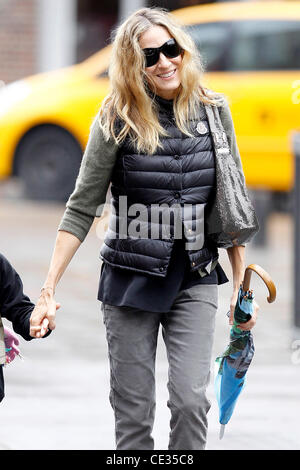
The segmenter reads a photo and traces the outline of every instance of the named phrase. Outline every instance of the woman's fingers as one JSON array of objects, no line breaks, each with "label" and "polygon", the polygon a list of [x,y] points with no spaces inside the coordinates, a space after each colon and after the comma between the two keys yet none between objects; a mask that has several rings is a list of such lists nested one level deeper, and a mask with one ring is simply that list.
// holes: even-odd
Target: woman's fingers
[{"label": "woman's fingers", "polygon": [[254,307],[254,311],[252,316],[250,320],[247,322],[236,325],[238,328],[244,331],[246,331],[250,330],[255,326],[257,319],[257,313],[259,309],[259,305],[255,302]]},{"label": "woman's fingers", "polygon": [[30,333],[29,331],[30,336],[36,338],[40,337],[40,333],[41,327],[40,325],[30,325]]},{"label": "woman's fingers", "polygon": [[252,329],[255,325],[256,322],[253,322],[251,319],[250,321],[243,324],[236,325],[240,330],[244,331],[248,331]]},{"label": "woman's fingers", "polygon": [[35,332],[36,332],[41,330],[41,326],[37,325],[38,326],[32,326],[30,327],[30,331]]},{"label": "woman's fingers", "polygon": [[41,337],[43,337],[46,333],[48,330],[49,322],[48,318],[44,318],[44,320],[43,320],[40,332]]},{"label": "woman's fingers", "polygon": [[31,315],[30,322],[30,336],[37,338],[41,338],[47,333],[48,329],[54,330],[56,325],[55,324],[55,316],[56,312],[60,307],[61,305],[55,301],[52,295],[51,296],[48,292],[40,297]]},{"label": "woman's fingers", "polygon": [[56,326],[55,320],[56,316],[55,315],[56,311],[60,306],[60,304],[57,304],[53,298],[49,307],[47,315],[43,320],[41,325],[40,332],[38,332],[38,337],[42,337],[47,333],[49,329],[54,330]]},{"label": "woman's fingers", "polygon": [[54,330],[56,326],[55,320],[56,316],[57,305],[54,299],[53,298],[49,304],[49,307],[47,315],[47,319],[49,320],[49,328],[52,330]]}]

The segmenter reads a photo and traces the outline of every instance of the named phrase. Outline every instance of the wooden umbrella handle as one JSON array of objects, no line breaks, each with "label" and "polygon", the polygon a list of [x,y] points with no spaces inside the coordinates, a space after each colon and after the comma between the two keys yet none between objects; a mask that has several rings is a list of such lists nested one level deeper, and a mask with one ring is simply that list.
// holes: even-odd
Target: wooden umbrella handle
[{"label": "wooden umbrella handle", "polygon": [[269,274],[260,266],[256,264],[250,264],[245,270],[245,272],[243,282],[243,290],[245,291],[249,290],[252,271],[255,271],[262,279],[266,285],[269,291],[269,295],[267,299],[269,303],[271,303],[275,301],[276,297],[276,288],[274,283]]}]

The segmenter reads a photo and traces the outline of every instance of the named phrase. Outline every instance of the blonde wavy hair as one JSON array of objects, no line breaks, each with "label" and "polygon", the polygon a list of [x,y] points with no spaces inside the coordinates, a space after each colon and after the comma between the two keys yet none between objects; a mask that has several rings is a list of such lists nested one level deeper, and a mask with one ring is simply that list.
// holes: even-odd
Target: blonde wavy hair
[{"label": "blonde wavy hair", "polygon": [[[177,42],[184,51],[181,66],[181,84],[173,101],[174,114],[178,128],[186,135],[192,136],[189,127],[189,120],[197,117],[199,110],[199,102],[216,106],[221,105],[225,96],[201,86],[201,77],[204,71],[202,59],[192,39],[185,31],[182,25],[178,23],[173,16],[163,9],[155,7],[156,8],[142,8],[130,15],[115,31],[112,46],[111,62],[109,67],[110,91],[103,102],[99,114],[99,123],[106,139],[113,138],[118,146],[128,136],[139,152],[154,154],[157,147],[161,147],[160,137],[168,135],[166,131],[159,123],[157,105],[153,97],[147,91],[149,77],[146,75],[144,54],[139,44],[140,36],[152,26],[163,26]],[[155,84],[150,81],[150,87],[155,94]],[[117,122],[122,122],[121,126],[116,126]]]}]

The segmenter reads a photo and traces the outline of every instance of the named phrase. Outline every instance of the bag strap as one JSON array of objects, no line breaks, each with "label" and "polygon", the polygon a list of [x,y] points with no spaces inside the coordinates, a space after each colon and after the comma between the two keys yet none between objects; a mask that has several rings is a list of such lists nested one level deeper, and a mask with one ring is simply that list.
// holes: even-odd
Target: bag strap
[{"label": "bag strap", "polygon": [[213,140],[216,153],[221,156],[222,155],[226,155],[230,154],[230,149],[226,133],[223,126],[218,110],[216,106],[205,105],[205,106]]}]

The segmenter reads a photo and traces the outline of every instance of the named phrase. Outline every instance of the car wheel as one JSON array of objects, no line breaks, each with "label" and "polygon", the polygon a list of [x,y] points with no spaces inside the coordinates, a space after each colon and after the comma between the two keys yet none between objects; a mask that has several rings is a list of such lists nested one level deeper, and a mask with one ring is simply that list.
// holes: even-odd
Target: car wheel
[{"label": "car wheel", "polygon": [[78,173],[82,156],[82,151],[80,146],[70,133],[61,128],[48,125],[43,125],[32,130],[23,138],[18,148],[16,155],[16,173],[24,183],[25,195],[33,199],[51,200],[60,201],[66,201],[73,190]]}]

